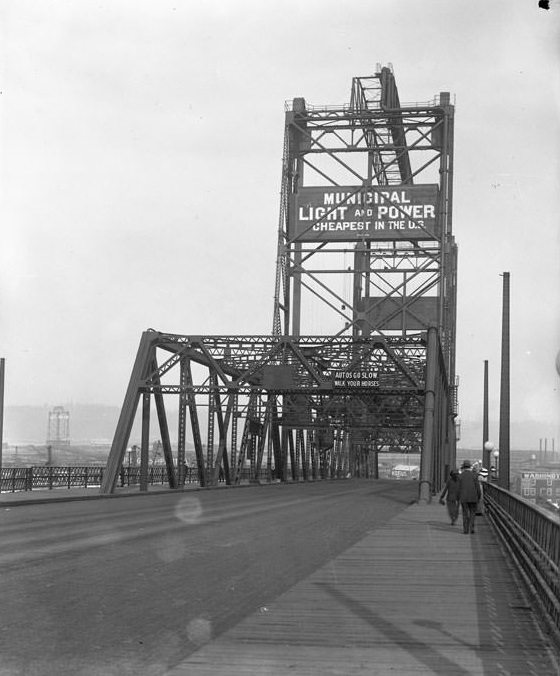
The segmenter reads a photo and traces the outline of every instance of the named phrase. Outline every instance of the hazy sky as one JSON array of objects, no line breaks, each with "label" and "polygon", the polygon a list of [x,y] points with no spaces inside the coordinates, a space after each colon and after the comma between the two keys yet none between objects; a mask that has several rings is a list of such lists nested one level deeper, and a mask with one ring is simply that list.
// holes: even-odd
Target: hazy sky
[{"label": "hazy sky", "polygon": [[352,77],[374,74],[377,63],[393,65],[401,101],[423,101],[449,90],[456,104],[454,231],[459,247],[459,284],[457,370],[460,377],[460,417],[469,421],[481,416],[483,359],[490,360],[491,419],[498,424],[502,271],[511,272],[511,384],[512,420],[539,420],[560,439],[560,380],[553,364],[560,345],[559,189],[560,107],[560,3],[552,0],[550,12],[538,8],[538,0],[218,0],[96,0],[4,0],[2,7],[1,137],[2,243],[0,250],[0,356],[6,357],[6,404],[122,403],[141,332],[147,328],[190,334],[267,334],[271,331],[285,101],[301,95],[314,105],[348,103]]}]

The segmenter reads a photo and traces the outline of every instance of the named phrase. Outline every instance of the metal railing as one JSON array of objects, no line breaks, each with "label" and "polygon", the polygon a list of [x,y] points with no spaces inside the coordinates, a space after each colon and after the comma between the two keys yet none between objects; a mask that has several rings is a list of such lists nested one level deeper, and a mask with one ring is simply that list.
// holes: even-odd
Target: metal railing
[{"label": "metal railing", "polygon": [[496,531],[509,553],[518,570],[528,585],[556,642],[560,644],[560,521],[554,513],[549,515],[524,499],[493,484],[487,483],[484,488],[485,504],[488,516]]},{"label": "metal railing", "polygon": [[[100,487],[106,466],[35,466],[33,467],[2,467],[0,475],[0,492],[14,492],[51,489]],[[120,472],[117,486],[122,487],[140,485],[140,466],[123,466]],[[168,476],[166,466],[158,465],[148,467],[148,485],[168,485]],[[185,484],[199,484],[199,480],[197,468],[189,467],[185,471]],[[262,469],[258,480],[267,481],[272,480],[267,469]],[[248,481],[250,477],[250,468],[244,468],[241,473],[240,481]],[[224,479],[220,476],[219,483],[224,483]]]}]

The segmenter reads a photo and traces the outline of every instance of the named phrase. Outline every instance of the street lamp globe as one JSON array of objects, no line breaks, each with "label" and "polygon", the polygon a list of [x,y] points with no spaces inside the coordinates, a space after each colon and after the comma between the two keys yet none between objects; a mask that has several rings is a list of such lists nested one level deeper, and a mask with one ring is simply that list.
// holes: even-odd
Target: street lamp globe
[{"label": "street lamp globe", "polygon": [[489,451],[487,452],[492,452],[494,448],[494,444],[490,441],[486,441],[484,444],[484,450]]},{"label": "street lamp globe", "polygon": [[493,474],[493,480],[496,481],[498,480],[499,472],[499,451],[500,450],[496,449],[492,452],[493,462],[492,472]]}]

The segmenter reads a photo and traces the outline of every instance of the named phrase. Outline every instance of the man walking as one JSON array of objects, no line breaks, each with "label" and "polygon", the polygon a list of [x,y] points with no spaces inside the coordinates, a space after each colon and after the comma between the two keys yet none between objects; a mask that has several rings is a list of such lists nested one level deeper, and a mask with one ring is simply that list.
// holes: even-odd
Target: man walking
[{"label": "man walking", "polygon": [[451,521],[451,525],[455,525],[458,517],[459,509],[459,472],[454,469],[450,471],[450,476],[446,483],[439,500],[440,504],[445,505],[444,498],[447,497],[447,509]]},{"label": "man walking", "polygon": [[463,534],[475,533],[475,520],[478,502],[481,497],[481,490],[478,478],[471,470],[471,461],[465,460],[462,464],[462,470],[459,479],[459,499],[462,508],[463,524]]}]

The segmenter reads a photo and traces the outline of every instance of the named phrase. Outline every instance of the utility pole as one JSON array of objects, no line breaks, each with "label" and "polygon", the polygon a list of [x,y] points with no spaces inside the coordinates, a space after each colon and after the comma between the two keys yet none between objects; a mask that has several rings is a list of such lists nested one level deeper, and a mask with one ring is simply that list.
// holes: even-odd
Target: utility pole
[{"label": "utility pole", "polygon": [[510,487],[510,272],[503,272],[503,279],[502,335],[501,358],[500,416],[499,431],[499,450],[500,456],[499,485],[508,491]]},{"label": "utility pole", "polygon": [[2,489],[1,480],[2,463],[3,459],[2,457],[3,447],[3,429],[4,407],[4,390],[5,368],[5,358],[0,358],[0,494]]}]

